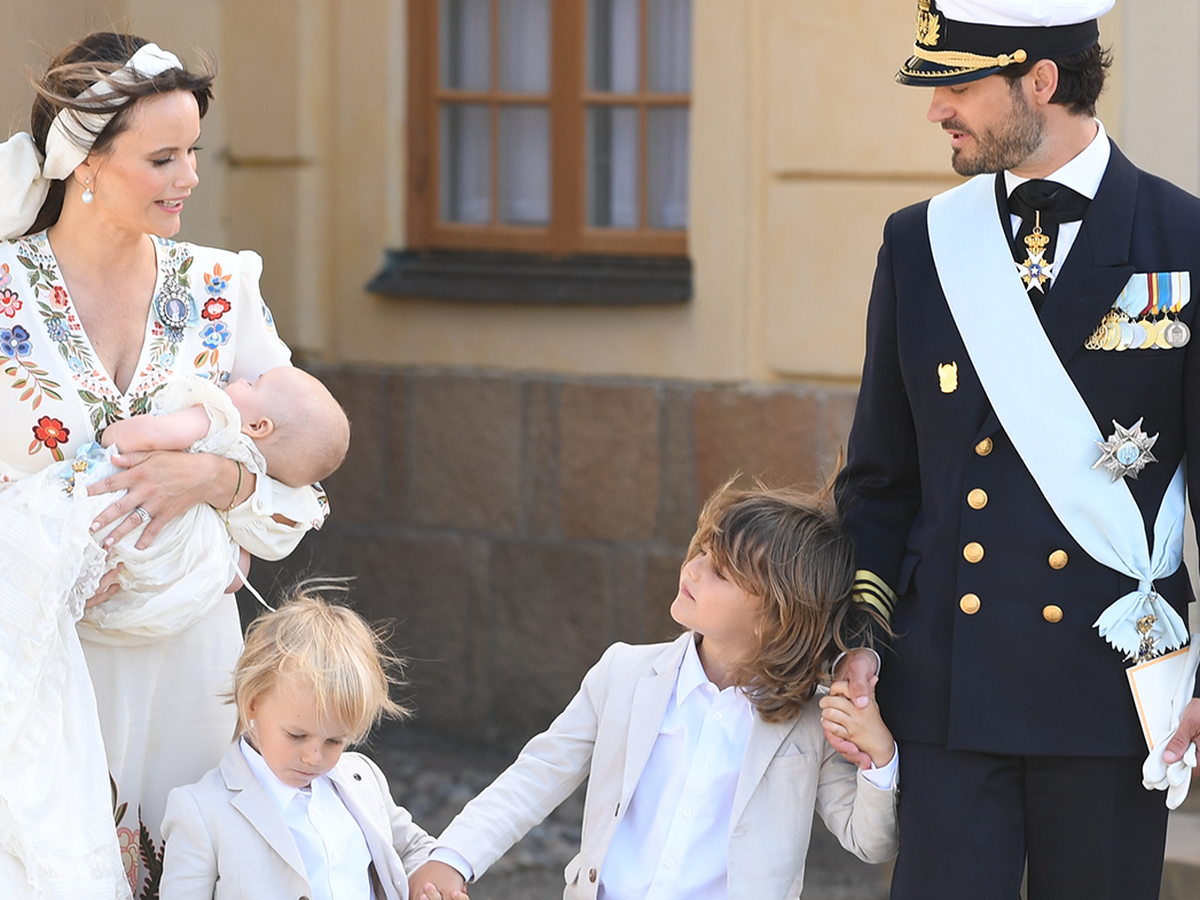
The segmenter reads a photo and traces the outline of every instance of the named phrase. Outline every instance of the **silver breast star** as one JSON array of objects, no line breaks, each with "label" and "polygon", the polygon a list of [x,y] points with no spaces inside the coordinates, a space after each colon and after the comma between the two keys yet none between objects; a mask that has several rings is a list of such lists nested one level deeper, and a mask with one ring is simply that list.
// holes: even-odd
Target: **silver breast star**
[{"label": "silver breast star", "polygon": [[1149,436],[1141,430],[1142,417],[1128,430],[1113,420],[1116,432],[1104,442],[1096,441],[1102,452],[1101,458],[1091,468],[1102,467],[1110,473],[1112,482],[1126,476],[1136,480],[1140,471],[1149,463],[1158,461],[1150,451],[1160,435]]}]

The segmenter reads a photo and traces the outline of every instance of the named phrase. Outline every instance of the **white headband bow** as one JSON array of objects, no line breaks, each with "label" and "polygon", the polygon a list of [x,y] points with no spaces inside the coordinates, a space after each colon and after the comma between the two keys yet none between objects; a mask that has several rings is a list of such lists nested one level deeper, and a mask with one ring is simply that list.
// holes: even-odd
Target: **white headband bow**
[{"label": "white headband bow", "polygon": [[[75,112],[65,108],[58,113],[46,137],[46,160],[42,162],[31,135],[20,133],[0,145],[0,240],[23,235],[34,222],[48,193],[51,181],[65,179],[86,159],[96,138],[125,101],[121,99],[105,112]],[[148,43],[135,52],[125,66],[109,77],[118,82],[124,77],[151,78],[171,69],[183,67],[177,57],[152,43]],[[92,85],[75,98],[81,100],[100,99],[114,92],[108,80],[101,80]]]}]

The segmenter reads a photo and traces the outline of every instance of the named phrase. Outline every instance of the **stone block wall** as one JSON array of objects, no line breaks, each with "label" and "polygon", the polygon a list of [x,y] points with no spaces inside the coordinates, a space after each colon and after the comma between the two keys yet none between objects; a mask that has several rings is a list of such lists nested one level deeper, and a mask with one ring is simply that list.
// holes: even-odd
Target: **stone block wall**
[{"label": "stone block wall", "polygon": [[679,633],[667,611],[677,591],[678,572],[702,500],[734,473],[811,488],[830,472],[849,429],[856,392],[847,387],[714,385],[686,382],[590,379],[459,370],[369,368],[340,366],[311,366],[341,401],[352,421],[352,445],[344,466],[326,482],[332,509],[330,521],[282,564],[254,563],[254,585],[275,591],[302,573],[351,575],[353,604],[369,617],[394,621],[393,645],[411,660],[409,692],[421,727],[492,743],[513,744],[542,728],[568,703],[585,671],[612,641],[650,642]]}]

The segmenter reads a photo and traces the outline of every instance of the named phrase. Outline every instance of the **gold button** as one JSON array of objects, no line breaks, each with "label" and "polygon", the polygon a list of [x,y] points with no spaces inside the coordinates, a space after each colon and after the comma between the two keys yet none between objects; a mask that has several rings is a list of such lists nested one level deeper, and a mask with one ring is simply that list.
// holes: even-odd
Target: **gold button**
[{"label": "gold button", "polygon": [[1048,605],[1042,610],[1043,618],[1050,623],[1057,623],[1061,621],[1063,617],[1063,612],[1061,608],[1055,605]]},{"label": "gold button", "polygon": [[966,593],[960,600],[960,608],[966,615],[974,615],[980,608],[981,602],[978,596],[973,593]]},{"label": "gold button", "polygon": [[984,549],[980,543],[976,542],[970,542],[963,548],[963,555],[966,560],[971,563],[977,563],[982,560],[984,553]]},{"label": "gold button", "polygon": [[589,875],[588,875],[590,883],[595,883],[597,878],[597,869],[593,868],[589,870]]},{"label": "gold button", "polygon": [[988,495],[984,490],[976,488],[970,491],[967,497],[968,504],[974,509],[979,510],[984,508],[988,502]]},{"label": "gold button", "polygon": [[1067,564],[1069,559],[1068,555],[1065,551],[1058,549],[1050,554],[1048,558],[1049,565],[1054,569],[1059,570],[1064,568]]},{"label": "gold button", "polygon": [[990,437],[984,439],[975,445],[975,452],[980,456],[987,456],[993,451],[993,442]]}]

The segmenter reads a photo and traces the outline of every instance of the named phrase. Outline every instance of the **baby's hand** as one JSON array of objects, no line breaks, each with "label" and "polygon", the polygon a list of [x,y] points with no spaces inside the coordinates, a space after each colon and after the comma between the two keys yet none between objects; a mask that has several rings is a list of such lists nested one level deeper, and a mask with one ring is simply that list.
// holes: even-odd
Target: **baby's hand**
[{"label": "baby's hand", "polygon": [[822,726],[828,739],[832,737],[841,741],[850,741],[867,754],[876,767],[881,767],[890,762],[894,754],[895,745],[894,738],[882,720],[874,693],[876,678],[871,680],[871,693],[868,705],[861,709],[856,706],[851,697],[849,683],[845,681],[835,682],[831,687],[829,695],[821,699],[819,704],[822,709]]},{"label": "baby's hand", "polygon": [[417,868],[409,878],[409,900],[469,900],[465,890],[465,881],[460,873],[451,866],[435,861],[430,861]]}]

